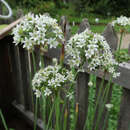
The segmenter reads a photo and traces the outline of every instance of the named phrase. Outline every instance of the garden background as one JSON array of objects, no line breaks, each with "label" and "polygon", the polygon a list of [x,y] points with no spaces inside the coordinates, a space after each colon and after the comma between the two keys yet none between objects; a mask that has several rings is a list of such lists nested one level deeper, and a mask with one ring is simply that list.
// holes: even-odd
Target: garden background
[{"label": "garden background", "polygon": [[[101,33],[103,32],[107,24],[113,20],[117,17],[121,15],[124,15],[129,17],[130,13],[130,1],[126,0],[122,1],[123,0],[116,0],[112,1],[108,0],[87,0],[89,1],[83,0],[62,0],[64,1],[58,0],[53,0],[55,1],[49,0],[11,0],[7,0],[13,10],[13,17],[8,20],[0,20],[1,25],[0,28],[2,29],[8,25],[10,23],[14,21],[25,14],[29,13],[27,12],[32,12],[36,14],[39,13],[43,14],[44,13],[49,13],[52,17],[57,19],[59,22],[62,15],[67,16],[69,22],[71,26],[71,33],[74,34],[77,32],[79,25],[81,22],[83,18],[87,18],[91,26],[91,30],[94,32]],[[117,120],[120,108],[120,101],[122,92],[122,88],[121,87],[114,84],[113,91],[111,99],[111,104],[115,104],[114,105],[110,112],[109,130],[113,130],[115,129],[117,124]],[[129,39],[130,28],[128,26],[127,38],[125,39],[127,44],[123,43],[123,48],[125,48],[126,49],[122,49],[120,57],[121,61],[128,61],[129,59],[128,51]],[[92,88],[90,88],[90,96],[89,98],[90,102],[94,102],[94,97],[93,93],[95,90],[95,86]],[[0,13],[7,13],[5,8],[1,5],[0,6]],[[95,76],[91,76],[91,81],[95,80]],[[116,28],[117,33],[119,33],[119,28]]]}]

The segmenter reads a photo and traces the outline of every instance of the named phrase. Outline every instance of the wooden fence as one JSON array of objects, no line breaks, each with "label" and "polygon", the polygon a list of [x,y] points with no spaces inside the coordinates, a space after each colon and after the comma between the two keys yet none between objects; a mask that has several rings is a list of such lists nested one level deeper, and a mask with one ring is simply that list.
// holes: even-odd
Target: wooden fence
[{"label": "wooden fence", "polygon": [[[31,54],[25,50],[20,46],[15,46],[13,43],[13,36],[9,35],[5,35],[1,40],[0,51],[1,61],[0,67],[1,73],[0,99],[0,103],[1,105],[4,101],[5,106],[2,105],[0,106],[4,108],[11,104],[12,104],[14,108],[18,111],[22,118],[25,119],[31,126],[33,123],[34,116],[33,111],[34,113],[34,107],[32,103],[32,91],[30,87],[30,78],[33,76],[29,74],[31,73],[34,74],[32,63]],[[117,78],[112,80],[112,82],[117,84],[123,87],[123,93],[121,101],[120,111],[117,130],[129,130],[130,124],[130,65],[129,63],[119,64],[118,71],[122,74]],[[83,125],[84,125],[87,113],[88,107],[89,85],[88,87],[89,77],[90,73],[86,72],[79,73],[77,81],[76,90],[76,99],[79,104],[79,113],[77,126],[77,130],[83,130]],[[115,32],[110,24],[108,24],[103,34],[111,47],[113,51],[116,50],[117,46],[117,42],[118,40]],[[44,55],[45,65],[51,64],[51,60],[55,57],[59,58],[60,56],[60,51],[62,50],[56,49],[50,49],[49,52]],[[65,17],[62,17],[60,24],[61,24],[63,31],[65,31],[67,35],[66,36],[66,40],[68,40],[70,36],[70,27]],[[98,70],[95,74],[97,76],[97,80],[96,95],[98,91],[101,81],[104,75],[102,71]],[[84,19],[80,25],[78,32],[79,33],[80,33],[85,30],[84,29],[88,27],[90,28],[90,26],[86,19]],[[39,69],[40,53],[38,49],[36,49],[35,52],[35,56],[36,60],[37,70]],[[100,125],[98,129],[98,130],[102,130],[102,128],[104,121],[104,116],[107,111],[108,110],[104,110],[104,113],[99,123]],[[41,130],[41,129],[45,129],[43,127],[42,121],[38,118],[37,124],[37,128]],[[112,85],[110,86],[109,95],[107,101],[109,103],[110,99],[112,92]],[[105,78],[105,84],[108,83],[109,78],[108,74]],[[97,109],[97,113],[99,108],[100,110],[100,104]],[[65,64],[67,63],[65,58]],[[95,121],[96,119],[96,114],[95,116]],[[106,126],[105,130],[106,128],[107,130],[107,124]],[[10,101],[9,99],[10,96]]]}]

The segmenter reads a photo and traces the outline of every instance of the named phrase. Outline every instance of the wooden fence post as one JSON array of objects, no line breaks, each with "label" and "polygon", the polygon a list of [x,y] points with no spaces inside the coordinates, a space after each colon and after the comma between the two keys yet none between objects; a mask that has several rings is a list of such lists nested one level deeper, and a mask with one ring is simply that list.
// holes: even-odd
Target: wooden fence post
[{"label": "wooden fence post", "polygon": [[65,39],[66,41],[70,39],[71,35],[71,28],[68,21],[66,16],[62,16],[59,24],[60,24],[61,28],[64,33]]},{"label": "wooden fence post", "polygon": [[85,31],[86,28],[90,29],[90,25],[87,18],[84,18],[80,24],[79,27],[77,34],[78,32],[78,34],[84,31]]},{"label": "wooden fence post", "polygon": [[79,105],[77,106],[79,106],[78,117],[76,130],[83,130],[85,123],[87,115],[88,105],[89,88],[88,86],[89,78],[89,74],[81,72],[78,74],[78,76],[76,90],[76,101]]},{"label": "wooden fence post", "polygon": [[112,50],[112,52],[116,51],[117,50],[118,42],[118,38],[116,33],[112,25],[109,23],[106,27],[103,33],[102,34],[105,38],[107,42]]},{"label": "wooden fence post", "polygon": [[123,90],[123,94],[121,102],[120,113],[119,117],[118,126],[117,130],[130,130],[130,90],[124,88]]}]

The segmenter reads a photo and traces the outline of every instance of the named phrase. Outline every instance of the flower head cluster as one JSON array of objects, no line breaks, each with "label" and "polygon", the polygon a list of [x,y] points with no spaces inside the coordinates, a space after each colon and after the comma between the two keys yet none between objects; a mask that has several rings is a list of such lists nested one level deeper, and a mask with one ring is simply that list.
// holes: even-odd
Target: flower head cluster
[{"label": "flower head cluster", "polygon": [[113,104],[105,104],[105,106],[110,112],[110,110],[113,106]]},{"label": "flower head cluster", "polygon": [[35,74],[33,79],[32,82],[33,89],[35,93],[36,97],[40,97],[42,93],[44,96],[48,96],[53,94],[59,90],[59,89],[63,89],[63,86],[68,82],[73,82],[74,80],[74,76],[71,71],[66,70],[68,69],[63,68],[60,66],[56,64],[57,65],[53,66],[50,65],[43,69],[41,69]]},{"label": "flower head cluster", "polygon": [[119,17],[111,23],[113,24],[111,25],[116,26],[114,25],[125,26],[130,25],[130,18],[128,18],[125,16],[121,16]]},{"label": "flower head cluster", "polygon": [[23,48],[27,48],[25,49],[30,50],[34,49],[34,45],[42,46],[43,47],[49,45],[50,48],[56,48],[58,45],[63,39],[63,34],[61,29],[58,25],[56,19],[51,18],[50,16],[44,15],[36,15],[29,13],[23,19],[13,30],[12,34],[14,35],[14,42],[16,45],[20,43],[24,44],[23,45]]},{"label": "flower head cluster", "polygon": [[93,86],[93,82],[91,81],[89,81],[88,84],[88,86],[92,87]]},{"label": "flower head cluster", "polygon": [[65,48],[66,52],[66,56],[68,57],[68,62],[71,67],[75,66],[81,69],[86,61],[88,64],[88,69],[91,71],[95,70],[100,68],[109,72],[115,77],[119,75],[115,72],[115,70],[114,66],[118,64],[116,62],[113,58],[113,56],[112,54],[109,46],[103,36],[100,35],[92,32],[90,30],[86,29],[85,31],[79,34],[74,35],[68,42]]}]

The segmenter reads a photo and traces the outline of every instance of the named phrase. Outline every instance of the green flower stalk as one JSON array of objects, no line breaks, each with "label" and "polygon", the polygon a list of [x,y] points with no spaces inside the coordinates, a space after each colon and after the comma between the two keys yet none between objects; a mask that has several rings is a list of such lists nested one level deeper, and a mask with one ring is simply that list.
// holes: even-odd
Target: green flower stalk
[{"label": "green flower stalk", "polygon": [[60,65],[63,66],[64,59],[65,51],[65,47],[64,46],[66,45],[62,44],[62,47],[60,59]]},{"label": "green flower stalk", "polygon": [[2,113],[1,108],[0,111],[0,116],[2,120],[2,122],[4,126],[5,130],[9,130],[8,129],[6,122]]},{"label": "green flower stalk", "polygon": [[77,129],[76,128],[76,125],[78,117],[79,109],[79,105],[80,104],[76,103],[75,114],[74,122],[72,123],[74,123],[73,126],[74,124],[73,130]]},{"label": "green flower stalk", "polygon": [[120,29],[120,41],[118,49],[118,51],[120,51],[122,43],[123,37],[123,35],[125,31],[124,29]]},{"label": "green flower stalk", "polygon": [[67,121],[68,113],[67,109],[65,109],[64,118],[63,130],[66,130],[67,126]]}]

